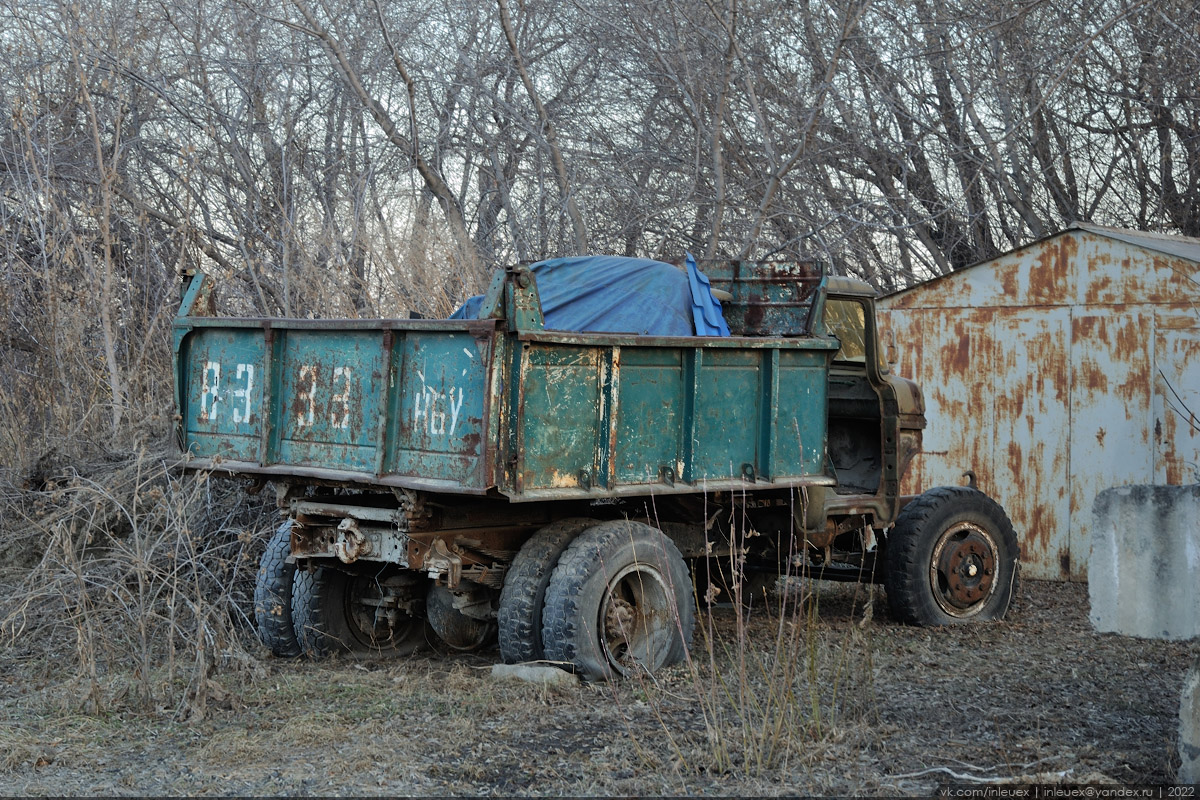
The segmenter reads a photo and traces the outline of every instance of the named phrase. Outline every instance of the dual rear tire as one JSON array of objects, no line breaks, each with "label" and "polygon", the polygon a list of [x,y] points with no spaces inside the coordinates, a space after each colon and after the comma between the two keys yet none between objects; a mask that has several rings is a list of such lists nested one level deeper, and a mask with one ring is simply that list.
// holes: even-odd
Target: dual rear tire
[{"label": "dual rear tire", "polygon": [[566,520],[544,528],[523,547],[507,577],[499,611],[501,653],[507,663],[540,658],[570,665],[587,680],[603,680],[640,671],[652,672],[685,659],[695,622],[692,586],[686,565],[674,543],[662,531],[645,524],[621,519],[598,523],[588,520]]},{"label": "dual rear tire", "polygon": [[[500,597],[498,619],[501,654],[507,663],[545,659],[571,665],[588,680],[601,680],[638,671],[651,672],[684,659],[696,620],[689,571],[674,543],[656,527],[625,520],[604,522],[574,518],[552,523],[527,541],[512,564]],[[345,572],[328,566],[303,571],[288,563],[291,523],[286,521],[271,539],[261,560],[255,596],[255,611],[261,640],[277,657],[324,657],[338,652],[389,655],[409,654],[426,642],[424,615],[413,614],[413,600],[423,596],[426,580],[414,573],[386,570],[377,574]],[[449,613],[450,609],[429,608],[430,612]]]},{"label": "dual rear tire", "polygon": [[424,614],[412,614],[413,604],[422,601],[425,580],[420,576],[387,569],[377,573],[350,573],[330,567],[318,567],[312,570],[297,570],[292,588],[291,618],[300,652],[311,658],[321,658],[337,653],[388,656],[408,655],[422,647],[426,642]]},{"label": "dual rear tire", "polygon": [[293,658],[301,655],[301,648],[296,636],[292,620],[291,603],[296,569],[294,564],[286,562],[290,552],[291,519],[283,523],[269,541],[260,561],[254,596],[255,614],[260,639],[276,657]]},{"label": "dual rear tire", "polygon": [[412,613],[424,587],[420,577],[386,569],[377,573],[350,573],[329,567],[301,570],[289,563],[291,520],[283,523],[269,541],[260,562],[255,591],[255,615],[260,639],[276,657],[293,658],[301,655],[318,658],[338,653],[405,655],[421,647],[426,639],[423,615]]}]

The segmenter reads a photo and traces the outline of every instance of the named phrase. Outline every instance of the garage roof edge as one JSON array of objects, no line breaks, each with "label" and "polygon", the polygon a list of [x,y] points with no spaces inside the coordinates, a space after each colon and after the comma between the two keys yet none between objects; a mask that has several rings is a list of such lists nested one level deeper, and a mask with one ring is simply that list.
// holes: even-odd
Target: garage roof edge
[{"label": "garage roof edge", "polygon": [[1079,231],[1109,238],[1200,264],[1200,238],[1137,231],[1082,222],[1073,222],[1062,230],[1047,235],[994,257],[968,265],[962,268],[883,295],[880,299],[892,298],[917,289],[926,287],[947,278],[960,274],[1008,255],[1034,246],[1074,231]]}]

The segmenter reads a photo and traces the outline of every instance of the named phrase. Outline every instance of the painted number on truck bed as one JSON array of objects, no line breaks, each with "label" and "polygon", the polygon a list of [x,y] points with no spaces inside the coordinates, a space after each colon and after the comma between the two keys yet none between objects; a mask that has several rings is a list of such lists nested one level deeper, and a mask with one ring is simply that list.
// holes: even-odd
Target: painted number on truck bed
[{"label": "painted number on truck bed", "polygon": [[[255,368],[253,364],[237,363],[234,372],[234,384],[229,395],[232,399],[231,406],[232,421],[236,424],[252,422],[252,404],[255,374]],[[203,369],[200,402],[200,422],[213,423],[217,421],[221,398],[222,365],[218,362],[208,360]]]},{"label": "painted number on truck bed", "polygon": [[[335,429],[348,429],[351,421],[354,371],[351,366],[337,366],[332,369],[332,381],[322,385],[321,374],[324,366],[304,363],[296,371],[295,394],[290,407],[295,425],[299,428],[312,427],[318,419],[318,409],[328,409],[329,424]],[[256,368],[254,364],[238,363],[231,368],[216,361],[206,361],[202,372],[199,403],[199,422],[214,424],[221,418],[231,419],[234,424],[249,424],[254,421]],[[328,399],[320,396],[329,391]]]},{"label": "painted number on truck bed", "polygon": [[[301,365],[298,370],[297,393],[296,401],[293,405],[296,414],[295,423],[300,428],[313,426],[316,416],[316,398],[320,369],[320,365]],[[332,428],[345,429],[349,427],[351,416],[352,367],[347,366],[338,366],[333,369],[332,392],[329,408],[329,420]]]}]

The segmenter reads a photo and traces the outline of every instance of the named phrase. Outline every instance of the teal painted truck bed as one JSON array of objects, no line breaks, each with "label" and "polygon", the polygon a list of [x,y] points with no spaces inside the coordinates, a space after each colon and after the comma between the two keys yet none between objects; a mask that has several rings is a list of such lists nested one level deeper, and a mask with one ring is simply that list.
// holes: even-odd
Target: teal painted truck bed
[{"label": "teal painted truck bed", "polygon": [[834,484],[826,459],[827,372],[838,341],[821,336],[700,338],[659,337],[519,330],[506,318],[464,321],[224,319],[191,314],[203,278],[195,280],[175,325],[175,370],[178,438],[191,467],[287,478],[406,488],[454,494],[495,494],[516,501],[698,492],[722,489]]}]

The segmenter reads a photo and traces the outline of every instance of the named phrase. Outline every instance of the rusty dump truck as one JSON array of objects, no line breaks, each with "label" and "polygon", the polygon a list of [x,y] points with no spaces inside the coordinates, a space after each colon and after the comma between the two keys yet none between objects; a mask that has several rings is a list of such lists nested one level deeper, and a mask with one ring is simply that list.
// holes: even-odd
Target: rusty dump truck
[{"label": "rusty dump truck", "polygon": [[940,487],[913,498],[900,496],[900,478],[920,446],[925,420],[919,387],[889,372],[875,325],[874,291],[864,282],[831,275],[815,263],[714,262],[703,265],[729,329],[726,336],[668,336],[546,329],[535,264],[500,269],[467,319],[306,320],[212,316],[210,278],[191,275],[174,328],[177,437],[189,468],[244,476],[273,486],[287,517],[262,556],[255,601],[261,639],[277,656],[319,656],[339,652],[408,653],[435,636],[451,648],[474,649],[499,640],[500,655],[508,663],[548,659],[596,680],[660,667],[685,658],[699,602],[764,602],[758,592],[781,575],[883,582],[893,615],[909,624],[936,625],[1003,617],[1014,593],[1019,546],[1002,506],[973,487]]}]

